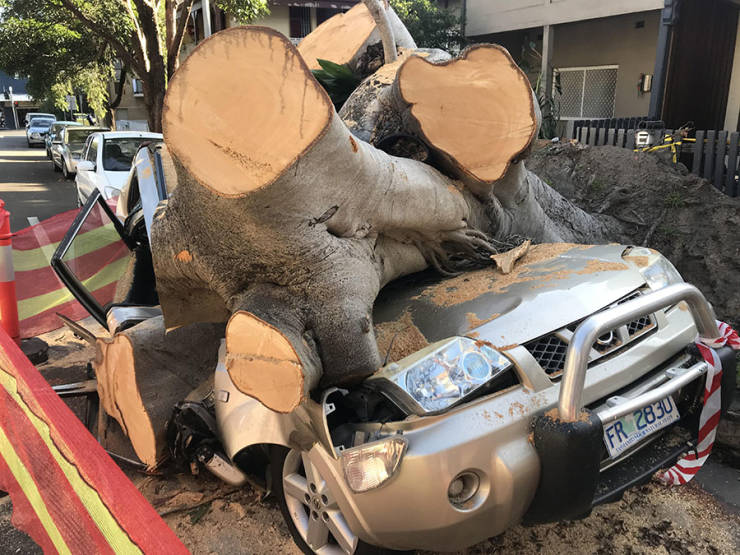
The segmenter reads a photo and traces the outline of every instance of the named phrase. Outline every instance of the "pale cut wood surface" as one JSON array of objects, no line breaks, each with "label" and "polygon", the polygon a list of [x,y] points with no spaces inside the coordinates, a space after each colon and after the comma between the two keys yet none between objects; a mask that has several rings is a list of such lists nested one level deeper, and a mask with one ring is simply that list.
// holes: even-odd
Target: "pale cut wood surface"
[{"label": "pale cut wood surface", "polygon": [[298,49],[310,69],[321,69],[317,59],[324,59],[340,64],[346,64],[350,63],[366,43],[376,26],[375,21],[367,8],[363,3],[359,3],[343,14],[338,14],[325,21],[303,39],[299,45]]},{"label": "pale cut wood surface", "polygon": [[303,368],[295,351],[289,341],[278,329],[246,311],[237,311],[231,318],[227,326],[226,337],[227,359],[226,364],[228,372],[237,388],[244,393],[254,397],[273,410],[286,413],[297,407],[304,397],[304,385]]},{"label": "pale cut wood surface", "polygon": [[418,123],[421,133],[431,145],[447,154],[469,175],[475,179],[489,183],[500,179],[505,173],[511,161],[530,144],[537,127],[531,85],[524,74],[513,61],[506,50],[496,45],[479,45],[468,50],[459,58],[446,63],[434,65],[420,57],[410,57],[399,70],[398,81],[402,99],[411,105],[411,114]]},{"label": "pale cut wood surface", "polygon": [[333,107],[322,87],[312,77],[303,60],[289,40],[276,31],[266,28],[236,27],[222,31],[200,44],[176,73],[169,86],[164,106],[163,125],[165,141],[171,153],[177,156],[200,183],[222,196],[243,196],[274,181],[306,151],[321,134],[331,120]]}]

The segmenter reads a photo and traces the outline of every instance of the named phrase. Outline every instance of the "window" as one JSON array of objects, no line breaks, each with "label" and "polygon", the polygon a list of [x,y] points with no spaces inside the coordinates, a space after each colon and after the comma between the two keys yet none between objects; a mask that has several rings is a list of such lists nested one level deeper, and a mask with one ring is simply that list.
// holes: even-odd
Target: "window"
[{"label": "window", "polygon": [[316,8],[316,22],[317,26],[333,16],[339,13],[343,13],[347,11],[347,9],[337,8]]},{"label": "window", "polygon": [[299,7],[291,6],[289,9],[290,38],[303,38],[311,32],[311,12],[309,7]]},{"label": "window", "polygon": [[94,163],[98,162],[97,161],[97,155],[99,144],[99,137],[94,137],[91,141],[85,159]]},{"label": "window", "polygon": [[130,170],[133,158],[142,143],[151,139],[133,137],[135,138],[123,138],[109,139],[104,142],[102,159],[103,163],[103,169],[106,171],[124,171],[128,172]]},{"label": "window", "polygon": [[132,87],[133,95],[136,96],[143,96],[144,94],[142,81],[139,79],[135,78],[133,79],[132,80]]},{"label": "window", "polygon": [[559,75],[562,91],[560,99],[560,119],[569,120],[585,118],[590,119],[613,118],[614,114],[618,66],[602,66],[567,68],[561,68],[554,70]]}]

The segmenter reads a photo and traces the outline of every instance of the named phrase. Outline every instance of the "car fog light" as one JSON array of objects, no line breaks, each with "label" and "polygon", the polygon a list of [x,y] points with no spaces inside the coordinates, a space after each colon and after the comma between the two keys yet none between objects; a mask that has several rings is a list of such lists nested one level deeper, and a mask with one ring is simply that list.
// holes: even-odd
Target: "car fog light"
[{"label": "car fog light", "polygon": [[479,489],[480,485],[480,479],[476,473],[467,471],[460,474],[452,480],[448,488],[448,497],[451,503],[459,508],[463,506],[475,496]]},{"label": "car fog light", "polygon": [[398,468],[407,446],[407,439],[400,437],[394,437],[344,450],[342,454],[342,463],[345,479],[352,490],[359,493],[378,487],[394,475]]}]

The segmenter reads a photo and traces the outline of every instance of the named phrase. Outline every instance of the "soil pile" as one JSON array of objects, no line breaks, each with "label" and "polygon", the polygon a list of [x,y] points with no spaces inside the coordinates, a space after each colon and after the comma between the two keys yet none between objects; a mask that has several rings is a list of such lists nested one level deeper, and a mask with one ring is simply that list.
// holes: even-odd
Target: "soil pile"
[{"label": "soil pile", "polygon": [[714,306],[718,317],[737,327],[740,322],[740,289],[736,286],[740,280],[740,198],[732,198],[719,191],[709,182],[689,173],[683,165],[675,166],[655,156],[611,146],[593,147],[569,143],[560,143],[535,151],[527,162],[529,168],[560,193],[586,211],[615,219],[624,235],[613,240],[657,249],[674,263],[686,281],[695,284]]}]

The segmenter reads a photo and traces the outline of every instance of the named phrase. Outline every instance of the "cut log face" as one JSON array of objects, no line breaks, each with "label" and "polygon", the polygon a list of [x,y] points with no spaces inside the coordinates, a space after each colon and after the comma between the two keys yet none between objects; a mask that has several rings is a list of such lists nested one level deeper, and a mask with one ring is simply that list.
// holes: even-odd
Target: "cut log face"
[{"label": "cut log face", "polygon": [[[381,42],[381,36],[373,17],[364,3],[360,2],[347,12],[334,15],[317,27],[300,42],[298,50],[310,69],[315,70],[320,69],[319,59],[327,60],[342,65],[347,65],[354,70],[358,60],[364,53],[369,45]],[[413,39],[392,8],[386,7],[386,13],[397,47],[416,48]]]},{"label": "cut log face", "polygon": [[273,410],[284,413],[289,412],[299,404],[307,394],[303,372],[303,367],[292,345],[280,330],[246,311],[237,311],[231,318],[227,326],[226,339],[227,356],[226,367],[233,382],[239,390],[249,395],[257,397],[264,405]]},{"label": "cut log face", "polygon": [[165,426],[175,404],[183,399],[202,382],[210,378],[217,362],[218,349],[223,332],[223,325],[199,324],[182,328],[166,335],[162,316],[143,322],[108,339],[98,339],[94,368],[98,383],[98,392],[103,410],[118,421],[123,431],[129,438],[138,457],[150,469],[156,468],[167,456]]},{"label": "cut log face", "polygon": [[[260,27],[260,32],[247,32],[237,27],[220,32],[217,39],[209,39],[194,51],[173,77],[168,89],[163,115],[163,129],[170,152],[178,157],[201,184],[224,196],[241,196],[272,182],[320,137],[333,116],[333,107],[323,88],[313,79],[308,79],[309,70],[294,49],[280,48],[273,44],[287,40],[275,30]],[[268,57],[263,56],[267,49],[275,55]],[[278,91],[273,87],[274,83],[282,83]]]},{"label": "cut log face", "polygon": [[432,146],[448,156],[451,162],[467,175],[478,181],[493,183],[505,174],[512,159],[525,150],[534,138],[537,126],[533,97],[529,81],[504,48],[494,45],[478,45],[468,49],[457,59],[442,64],[433,64],[421,57],[411,57],[402,65],[396,81],[402,99],[410,105],[411,114],[418,124],[418,131]]},{"label": "cut log face", "polygon": [[298,49],[310,69],[321,69],[317,59],[324,59],[340,64],[348,64],[354,60],[360,50],[367,45],[369,39],[376,27],[375,21],[365,5],[360,2],[345,13],[336,14],[319,25],[300,42]]}]

